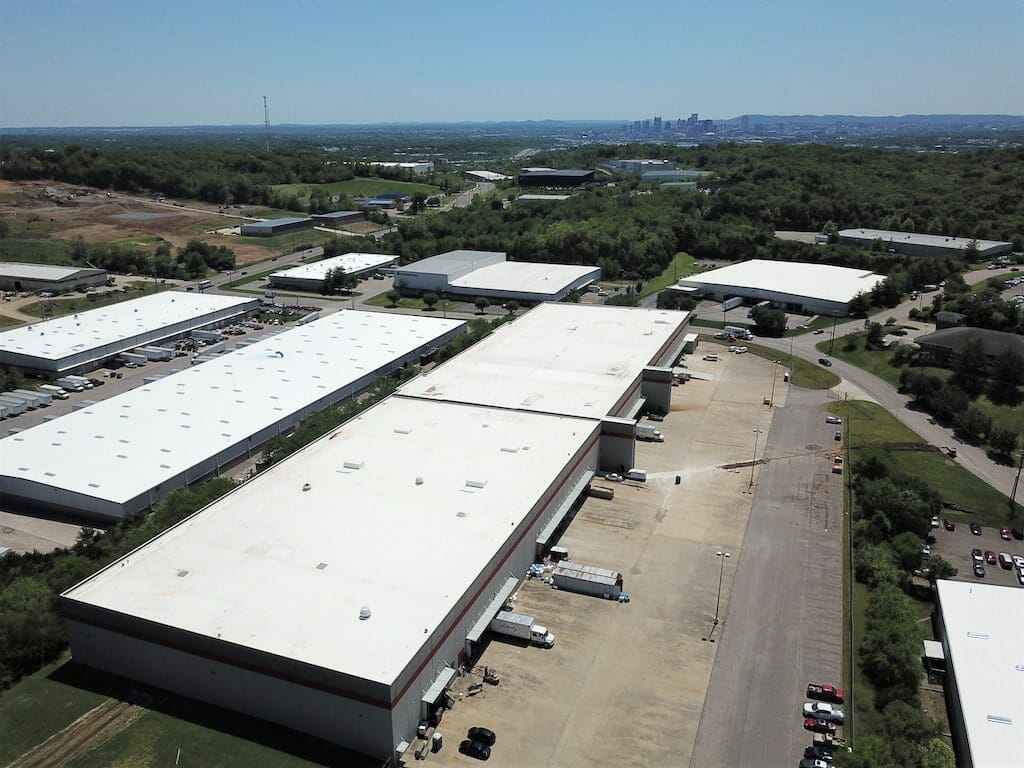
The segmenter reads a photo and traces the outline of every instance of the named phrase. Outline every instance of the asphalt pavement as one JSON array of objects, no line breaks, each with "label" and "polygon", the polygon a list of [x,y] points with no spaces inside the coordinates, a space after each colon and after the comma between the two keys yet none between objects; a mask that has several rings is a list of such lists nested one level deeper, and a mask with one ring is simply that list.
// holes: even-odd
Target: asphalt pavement
[{"label": "asphalt pavement", "polygon": [[839,681],[842,662],[842,475],[832,475],[828,455],[840,445],[833,440],[834,427],[824,422],[826,396],[823,391],[791,388],[785,407],[777,409],[763,454],[769,461],[756,470],[753,505],[724,622],[719,626],[718,648],[690,765],[694,768],[796,765],[812,736],[801,727],[806,683]]}]

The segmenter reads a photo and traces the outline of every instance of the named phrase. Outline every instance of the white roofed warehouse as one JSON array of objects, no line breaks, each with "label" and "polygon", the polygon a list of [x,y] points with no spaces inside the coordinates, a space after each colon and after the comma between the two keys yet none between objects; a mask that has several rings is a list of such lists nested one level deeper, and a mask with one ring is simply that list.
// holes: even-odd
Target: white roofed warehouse
[{"label": "white roofed warehouse", "polygon": [[[620,444],[631,442],[634,422],[614,414],[629,412],[640,395],[630,394],[650,366],[675,361],[688,319],[688,313],[557,304],[538,307],[434,371],[455,364],[486,367],[503,349],[526,346],[546,333],[548,346],[536,353],[531,381],[515,393],[495,395],[473,388],[451,394],[409,389],[378,404],[61,595],[74,661],[280,724],[386,761],[411,740],[420,722],[440,714],[444,694],[459,666],[475,655],[491,621],[521,581],[546,533],[568,515],[596,472],[619,460]],[[508,370],[493,369],[497,392],[526,370],[513,362]],[[625,329],[598,347],[600,332],[615,324]],[[602,375],[610,382],[592,399],[592,384]],[[576,338],[592,355],[570,353]]]},{"label": "white roofed warehouse", "polygon": [[703,298],[720,301],[739,296],[751,304],[769,300],[775,308],[801,313],[845,316],[849,314],[850,304],[857,295],[870,293],[884,280],[884,276],[865,270],[818,264],[753,259],[680,279],[677,287],[697,290]]},{"label": "white roofed warehouse", "polygon": [[347,275],[364,276],[382,268],[389,267],[397,263],[399,256],[383,254],[350,253],[302,265],[286,270],[272,273],[269,278],[270,285],[275,288],[292,289],[307,291],[320,291],[329,272],[341,268]]},{"label": "white roofed warehouse", "polygon": [[147,344],[178,337],[197,329],[227,325],[258,309],[260,300],[219,295],[166,291],[151,295],[46,321],[41,321],[0,333],[0,364],[35,372],[52,374],[81,373],[96,369],[119,354]]},{"label": "white roofed warehouse", "polygon": [[60,294],[108,285],[108,276],[106,270],[73,266],[60,266],[45,264],[36,264],[13,262],[0,262],[0,290],[21,292],[48,291]]},{"label": "white roofed warehouse", "polygon": [[463,321],[346,310],[289,330],[224,355],[0,440],[0,493],[4,498],[82,518],[114,522],[144,509],[175,488],[202,480],[239,458],[250,456],[269,438],[290,430],[307,416],[358,393],[384,375],[411,363],[465,330]]},{"label": "white roofed warehouse", "polygon": [[885,249],[897,253],[921,256],[955,256],[962,257],[971,243],[977,246],[979,258],[987,259],[1012,252],[1013,243],[942,235],[935,235],[863,228],[842,230],[838,232],[839,243],[869,248],[876,241],[880,241]]},{"label": "white roofed warehouse", "polygon": [[574,289],[578,290],[600,279],[600,267],[541,263],[507,261],[505,253],[464,250],[455,250],[397,268],[394,274],[395,284],[406,290],[441,292],[469,298],[480,297],[497,300],[513,300],[527,304],[562,300]]}]

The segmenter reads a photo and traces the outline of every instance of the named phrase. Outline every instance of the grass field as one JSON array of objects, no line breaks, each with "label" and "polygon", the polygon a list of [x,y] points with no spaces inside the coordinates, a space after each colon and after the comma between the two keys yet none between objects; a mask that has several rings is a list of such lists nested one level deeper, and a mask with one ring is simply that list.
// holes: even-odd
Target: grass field
[{"label": "grass field", "polygon": [[658,293],[676,282],[678,278],[686,277],[702,270],[697,267],[697,259],[683,252],[676,254],[673,260],[660,275],[647,283],[639,294],[641,298]]},{"label": "grass field", "polygon": [[395,181],[379,178],[357,178],[349,180],[320,185],[300,184],[277,185],[273,187],[275,191],[287,194],[294,192],[304,204],[308,204],[311,192],[315,189],[321,190],[330,195],[338,195],[343,194],[353,197],[359,196],[370,197],[386,192],[393,191],[403,192],[411,196],[420,191],[429,196],[440,195],[440,189],[430,185],[411,182]]},{"label": "grass field", "polygon": [[60,681],[57,677],[50,676],[68,660],[66,654],[62,659],[25,678],[0,696],[0,765],[6,765],[22,754],[44,741],[53,734],[61,730],[86,712],[99,705],[106,697],[101,694]]},{"label": "grass field", "polygon": [[22,324],[23,321],[4,315],[0,314],[0,329],[11,327]]},{"label": "grass field", "polygon": [[26,237],[27,238],[9,237],[0,240],[0,261],[17,262],[27,262],[43,264],[66,265],[73,265],[69,250],[69,244],[64,241],[55,239]]},{"label": "grass field", "polygon": [[[848,443],[854,459],[875,455],[902,472],[919,478],[935,490],[944,502],[955,504],[969,511],[965,513],[946,511],[942,515],[961,521],[976,521],[985,526],[997,526],[1007,523],[1009,498],[930,446],[891,414],[876,404],[858,401],[832,403],[829,410],[843,417],[847,423]],[[892,445],[908,446],[920,445],[924,450],[889,450]],[[1019,520],[1024,508],[1017,504],[1017,515]]]},{"label": "grass field", "polygon": [[[828,389],[838,384],[840,380],[836,375],[825,369],[795,356],[792,360],[791,384],[810,389]],[[788,369],[788,354],[769,348],[747,342],[740,342],[740,344],[747,347],[749,353],[771,361],[781,360],[779,375],[781,385],[782,369]],[[725,341],[706,337],[701,341],[717,344],[723,347],[723,354],[729,354],[726,350],[730,344]]]},{"label": "grass field", "polygon": [[[403,297],[398,304],[398,308],[409,309],[420,309],[426,311],[426,307],[421,298],[413,298]],[[392,308],[392,304],[385,292],[369,299],[362,303],[369,305],[388,308]],[[438,301],[434,311],[440,313],[442,310],[442,302]],[[451,306],[450,300],[448,305]]]},{"label": "grass field", "polygon": [[245,238],[246,244],[262,248],[274,253],[289,254],[300,248],[307,247],[320,246],[329,241],[337,235],[317,230],[307,230],[287,234],[276,237],[259,237]]},{"label": "grass field", "polygon": [[99,296],[93,301],[86,296],[64,299],[43,300],[26,305],[21,308],[22,312],[38,317],[56,317],[97,308],[114,304],[167,290],[174,286],[163,282],[141,281],[131,283],[132,290],[128,291],[117,290],[109,294],[93,294]]}]

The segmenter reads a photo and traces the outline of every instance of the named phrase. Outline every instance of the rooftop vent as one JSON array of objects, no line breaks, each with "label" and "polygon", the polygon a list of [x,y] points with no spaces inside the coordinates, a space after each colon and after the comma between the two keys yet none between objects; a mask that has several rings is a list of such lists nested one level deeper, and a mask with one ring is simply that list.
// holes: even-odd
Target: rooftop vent
[{"label": "rooftop vent", "polygon": [[363,468],[365,462],[361,461],[345,461],[343,465],[343,469],[358,470]]},{"label": "rooftop vent", "polygon": [[487,481],[485,480],[474,480],[470,479],[465,482],[466,487],[473,488],[482,489],[486,487]]},{"label": "rooftop vent", "polygon": [[326,568],[328,564],[325,562],[320,562],[316,567],[317,569],[323,571],[321,570],[327,569]]},{"label": "rooftop vent", "polygon": [[1012,725],[1013,721],[1011,717],[996,715],[988,715],[986,719],[990,722],[1000,724],[1008,725]]},{"label": "rooftop vent", "polygon": [[417,476],[415,479],[415,485],[420,486],[418,485],[422,485],[424,481],[422,476]]},{"label": "rooftop vent", "polygon": [[976,639],[982,639],[986,640],[989,639],[989,634],[982,632],[968,632],[967,635],[969,638]]},{"label": "rooftop vent", "polygon": [[360,608],[359,615],[359,619],[362,621],[368,620],[371,616],[371,612],[369,606],[364,606]]},{"label": "rooftop vent", "polygon": [[393,433],[399,434],[406,435],[410,434],[412,430],[409,428],[395,428]]},{"label": "rooftop vent", "polygon": [[305,493],[305,491],[309,491],[311,488],[311,484],[307,482],[303,484],[302,489]]},{"label": "rooftop vent", "polygon": [[190,572],[189,570],[185,569],[181,569],[177,571],[177,575],[179,578],[183,578],[187,576]]}]

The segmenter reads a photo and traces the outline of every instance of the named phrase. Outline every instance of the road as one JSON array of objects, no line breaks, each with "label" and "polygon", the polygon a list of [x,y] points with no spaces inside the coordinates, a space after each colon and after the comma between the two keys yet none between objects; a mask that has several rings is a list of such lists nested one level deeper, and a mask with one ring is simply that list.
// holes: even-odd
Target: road
[{"label": "road", "polygon": [[454,200],[440,207],[440,211],[448,211],[456,207],[468,207],[474,198],[479,195],[492,191],[495,187],[494,183],[488,182],[477,182],[472,189],[459,193]]},{"label": "road", "polygon": [[802,729],[801,711],[807,681],[839,681],[842,662],[842,477],[831,473],[827,454],[834,446],[832,426],[824,424],[824,391],[790,388],[785,406],[776,410],[763,456],[770,461],[756,471],[753,505],[734,582],[690,764],[691,768],[717,768],[721,766],[795,766],[812,737]]}]

